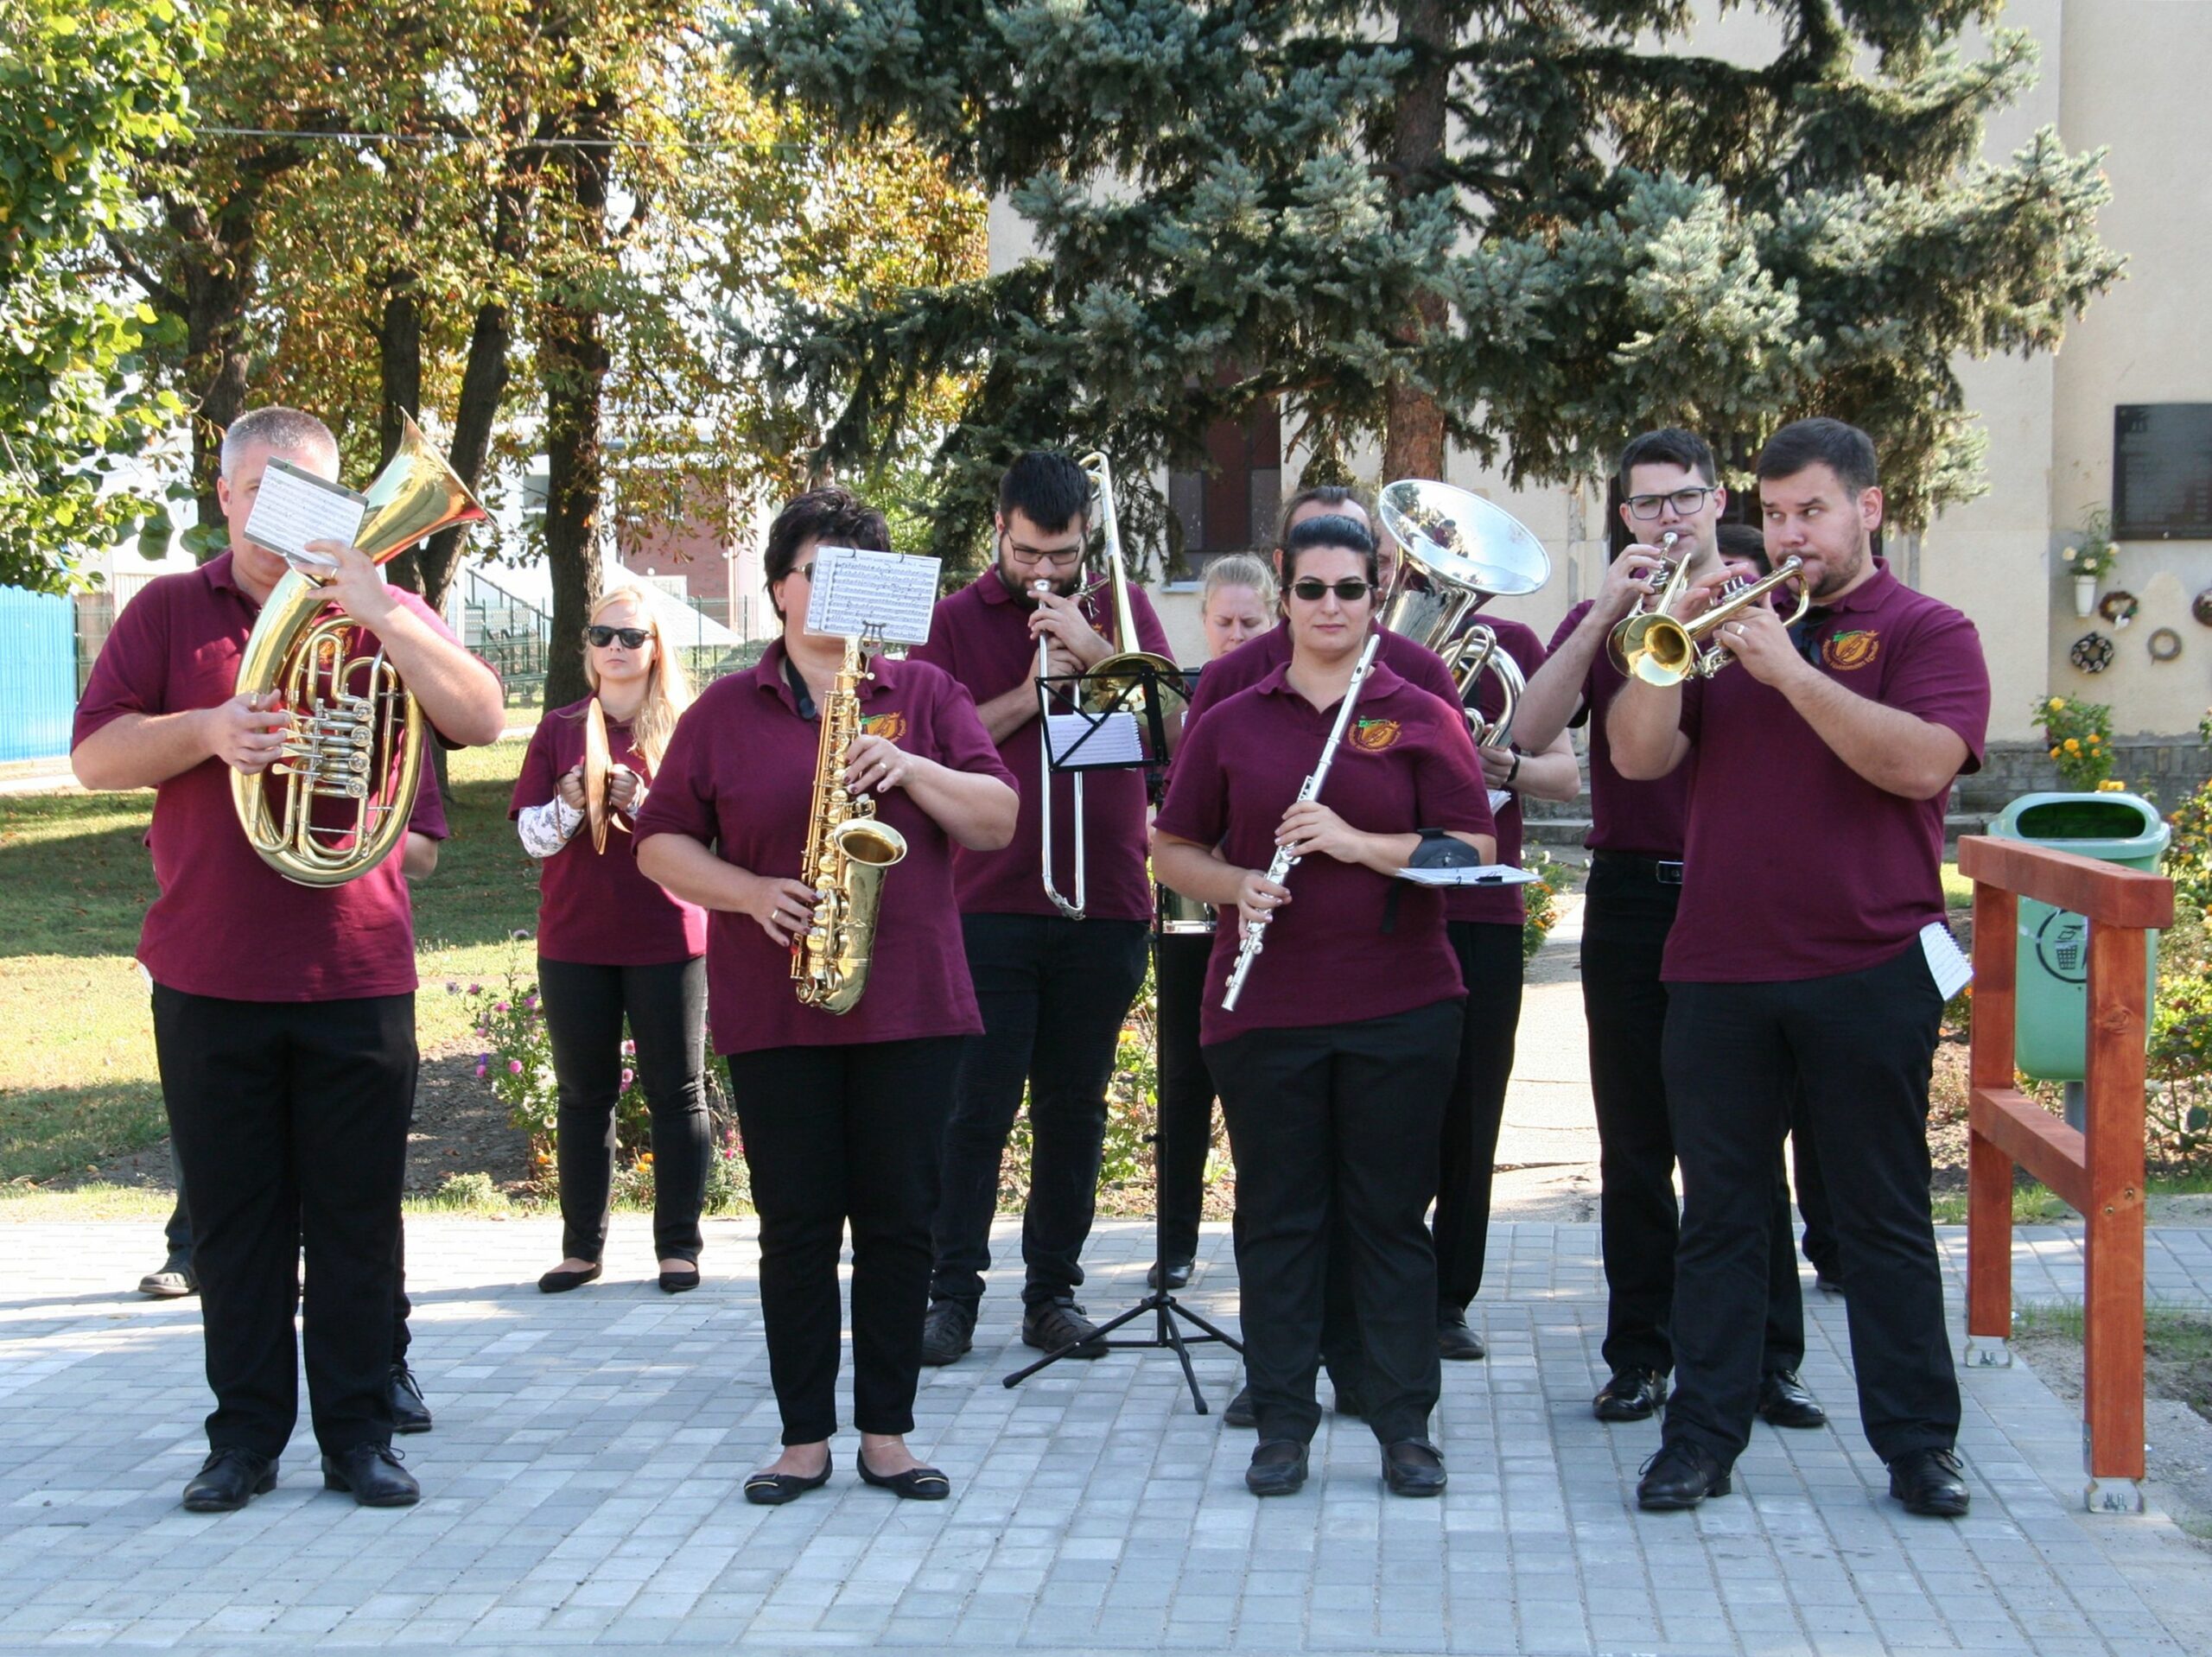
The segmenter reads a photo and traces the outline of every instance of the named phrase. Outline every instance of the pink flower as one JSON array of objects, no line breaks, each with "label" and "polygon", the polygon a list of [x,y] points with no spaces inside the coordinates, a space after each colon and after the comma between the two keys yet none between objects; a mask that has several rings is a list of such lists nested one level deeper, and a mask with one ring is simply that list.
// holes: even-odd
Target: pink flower
[{"label": "pink flower", "polygon": [[508,1063],[509,1073],[515,1075],[521,1075],[524,1068],[520,1059],[509,1059]]},{"label": "pink flower", "polygon": [[627,1067],[621,1071],[620,1081],[620,1086],[626,1089],[631,1086],[634,1079],[634,1071]]},{"label": "pink flower", "polygon": [[539,1005],[539,998],[537,994],[533,994],[525,998],[525,1006],[531,1011],[536,1011]]},{"label": "pink flower", "polygon": [[473,996],[481,993],[481,985],[473,981],[468,987],[467,993]]},{"label": "pink flower", "polygon": [[506,1013],[510,1009],[510,1004],[505,1001],[495,1004],[494,1012],[502,1014]]},{"label": "pink flower", "polygon": [[477,1079],[484,1079],[487,1073],[487,1066],[480,1062],[474,1069],[474,1075]]}]

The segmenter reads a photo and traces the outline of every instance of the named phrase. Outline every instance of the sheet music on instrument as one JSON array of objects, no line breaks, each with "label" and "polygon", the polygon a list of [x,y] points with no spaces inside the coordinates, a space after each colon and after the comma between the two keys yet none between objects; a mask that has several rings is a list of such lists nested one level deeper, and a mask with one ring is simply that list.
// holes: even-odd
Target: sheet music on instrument
[{"label": "sheet music on instrument", "polygon": [[1402,867],[1395,873],[1399,879],[1429,886],[1504,886],[1530,883],[1541,878],[1535,872],[1505,865],[1471,865],[1448,867]]},{"label": "sheet music on instrument", "polygon": [[817,635],[873,638],[888,643],[916,644],[928,641],[941,564],[940,559],[844,547],[818,546],[815,552],[806,627]]},{"label": "sheet music on instrument", "polygon": [[1126,767],[1141,764],[1146,758],[1139,724],[1134,714],[1120,710],[1096,719],[1075,713],[1050,714],[1045,721],[1051,764],[1054,769],[1081,769],[1103,766]]},{"label": "sheet music on instrument", "polygon": [[363,496],[274,456],[268,461],[244,534],[254,543],[292,561],[321,570],[335,568],[326,556],[305,551],[308,542],[325,539],[353,546],[367,507]]},{"label": "sheet music on instrument", "polygon": [[1940,993],[1947,1001],[1955,997],[1973,978],[1973,966],[1944,922],[1933,920],[1921,930],[1920,939],[1929,971]]}]

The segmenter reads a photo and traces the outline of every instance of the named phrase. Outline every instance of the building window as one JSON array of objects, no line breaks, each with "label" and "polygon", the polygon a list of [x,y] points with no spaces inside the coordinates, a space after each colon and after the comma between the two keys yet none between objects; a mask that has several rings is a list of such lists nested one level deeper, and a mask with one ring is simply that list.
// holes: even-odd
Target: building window
[{"label": "building window", "polygon": [[1166,572],[1171,581],[1196,581],[1212,556],[1272,545],[1282,485],[1281,421],[1272,400],[1257,406],[1244,420],[1215,422],[1205,435],[1206,467],[1172,470],[1168,480],[1168,504],[1182,530],[1182,557]]}]

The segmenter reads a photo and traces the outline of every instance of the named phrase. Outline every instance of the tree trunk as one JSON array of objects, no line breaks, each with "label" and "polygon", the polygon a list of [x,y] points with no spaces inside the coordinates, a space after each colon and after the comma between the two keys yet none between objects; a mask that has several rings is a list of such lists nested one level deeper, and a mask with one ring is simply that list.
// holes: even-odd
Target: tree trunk
[{"label": "tree trunk", "polygon": [[[404,431],[402,416],[419,416],[423,376],[422,317],[417,273],[407,268],[388,272],[382,283],[386,296],[378,330],[379,363],[378,467],[390,461],[398,448]],[[386,577],[392,585],[421,594],[424,589],[416,548],[410,548],[397,555],[386,566]]]},{"label": "tree trunk", "polygon": [[[1393,112],[1389,155],[1396,197],[1402,202],[1443,187],[1435,169],[1444,156],[1447,133],[1449,67],[1443,56],[1452,46],[1452,10],[1439,0],[1413,0],[1398,7],[1398,44],[1414,48],[1414,60]],[[1434,395],[1402,371],[1393,378],[1387,390],[1382,477],[1387,480],[1408,476],[1442,479],[1446,453],[1444,410]],[[1394,333],[1408,348],[1448,325],[1448,308],[1440,295],[1424,291]]]}]

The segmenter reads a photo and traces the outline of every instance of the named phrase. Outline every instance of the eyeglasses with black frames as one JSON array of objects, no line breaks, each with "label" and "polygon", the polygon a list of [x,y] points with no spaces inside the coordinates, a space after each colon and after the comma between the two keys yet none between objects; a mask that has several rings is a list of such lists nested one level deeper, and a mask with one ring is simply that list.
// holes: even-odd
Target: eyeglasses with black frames
[{"label": "eyeglasses with black frames", "polygon": [[1677,516],[1688,517],[1700,510],[1707,498],[1715,492],[1715,486],[1683,488],[1668,493],[1638,495],[1627,498],[1626,504],[1632,516],[1637,519],[1648,521],[1658,519],[1669,504]]}]

